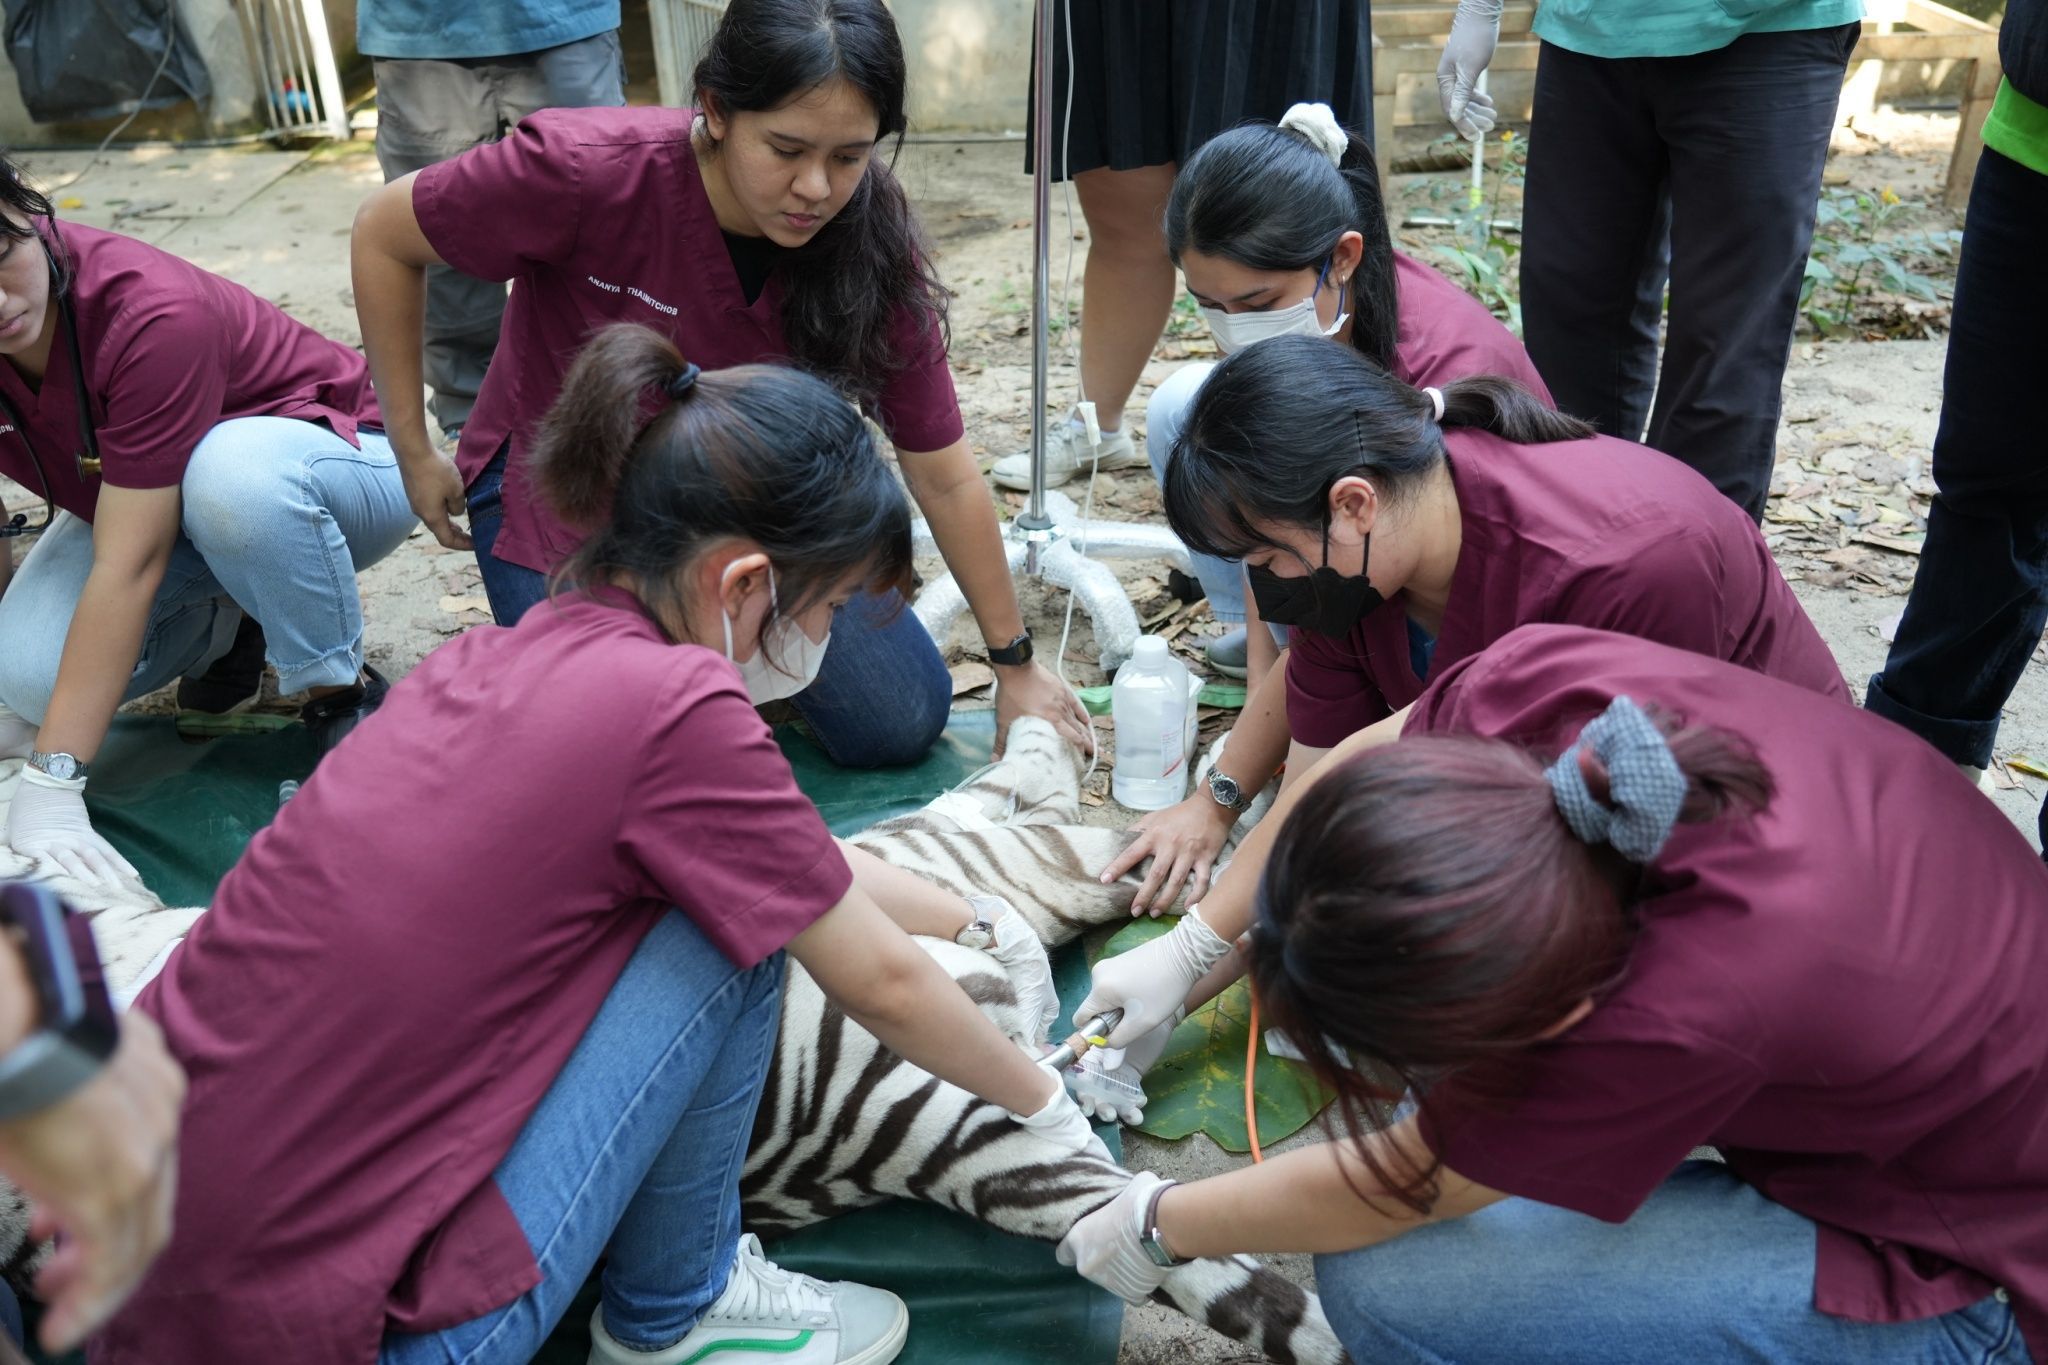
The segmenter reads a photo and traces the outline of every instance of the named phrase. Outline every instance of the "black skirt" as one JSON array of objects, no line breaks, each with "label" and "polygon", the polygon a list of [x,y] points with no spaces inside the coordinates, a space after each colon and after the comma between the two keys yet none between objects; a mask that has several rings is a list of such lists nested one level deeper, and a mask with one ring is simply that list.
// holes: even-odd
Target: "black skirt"
[{"label": "black skirt", "polygon": [[[1342,125],[1371,138],[1372,105],[1370,0],[1043,0],[1050,8],[1053,55],[1052,137],[1056,148],[1064,141],[1067,155],[1053,158],[1053,179],[1100,168],[1123,170],[1185,161],[1207,138],[1246,121],[1275,121],[1295,102],[1326,102]],[[1034,165],[1035,95],[1033,122],[1027,124],[1026,169]],[[1066,125],[1068,81],[1075,72],[1070,128]],[[1071,12],[1072,53],[1067,42],[1068,8]]]}]

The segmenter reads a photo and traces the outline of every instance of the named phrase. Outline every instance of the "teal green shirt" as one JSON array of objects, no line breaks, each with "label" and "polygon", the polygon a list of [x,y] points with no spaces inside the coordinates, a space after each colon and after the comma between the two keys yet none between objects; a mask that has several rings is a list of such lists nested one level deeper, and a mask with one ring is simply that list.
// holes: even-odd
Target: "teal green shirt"
[{"label": "teal green shirt", "polygon": [[1862,0],[1539,0],[1531,31],[1541,40],[1584,55],[1606,58],[1685,56],[1720,49],[1746,33],[1797,31],[1840,26],[1863,18]]},{"label": "teal green shirt", "polygon": [[1983,140],[1986,146],[2040,174],[2048,175],[2048,107],[2029,99],[2005,80],[2001,84],[1983,127]]}]

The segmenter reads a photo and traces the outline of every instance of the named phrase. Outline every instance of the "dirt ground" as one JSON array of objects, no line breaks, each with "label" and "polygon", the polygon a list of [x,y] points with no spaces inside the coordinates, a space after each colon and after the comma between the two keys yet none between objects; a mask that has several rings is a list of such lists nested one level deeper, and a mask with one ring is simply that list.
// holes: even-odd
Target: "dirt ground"
[{"label": "dirt ground", "polygon": [[[1946,297],[1916,312],[1921,340],[1799,342],[1788,372],[1777,487],[1765,526],[1775,552],[1856,691],[1882,660],[1889,623],[1901,610],[1932,485],[1925,470],[1939,405]],[[89,168],[85,154],[28,154],[25,160],[70,218],[133,233],[244,283],[330,335],[357,342],[346,243],[354,205],[380,180],[371,145],[358,142],[295,153],[251,149],[120,152]],[[956,293],[952,318],[955,372],[974,450],[986,462],[1026,448],[1030,418],[1030,190],[1019,142],[918,142],[904,149],[899,168],[936,243],[941,271]],[[420,535],[362,576],[371,660],[396,679],[446,638],[488,620],[474,562]],[[1877,191],[1889,186],[1908,199],[1937,200],[1955,119],[1949,114],[1865,116],[1838,135],[1829,183]],[[2038,650],[2006,714],[1991,797],[2031,835],[2044,783],[2002,765],[2010,757],[2048,758],[2048,651]],[[1216,629],[1202,606],[1184,607],[1168,596],[1163,563],[1125,560],[1114,565],[1141,612],[1199,671],[1202,641]],[[1128,1314],[1123,1360],[1152,1364],[1240,1359],[1211,1334],[1155,1307]],[[1098,477],[1092,513],[1108,520],[1157,520],[1160,499],[1146,470]],[[1134,1164],[1185,1177],[1220,1169],[1231,1161],[1201,1137],[1171,1145],[1133,1136],[1127,1146]],[[1184,359],[1214,354],[1190,311],[1183,308],[1147,370],[1130,415],[1142,430],[1144,394]],[[1390,176],[1389,202],[1403,219],[1429,215],[1465,178],[1453,171]],[[1065,597],[1030,580],[1019,589],[1044,655],[1059,637]],[[1069,678],[1080,687],[1103,682],[1089,620],[1077,612],[1064,658]],[[1064,410],[1075,390],[1069,327],[1055,333],[1052,407]],[[1428,226],[1399,228],[1402,247],[1432,261],[1448,234]],[[966,705],[980,700],[965,629],[951,643]],[[1080,264],[1087,243],[1074,209],[1072,316],[1078,317]],[[1129,815],[1109,801],[1089,809],[1090,820],[1122,823]],[[1958,226],[1945,210],[1926,210],[1917,227]],[[1055,236],[1055,284],[1066,265],[1064,222]],[[1023,497],[997,493],[997,507],[1010,516]],[[4,485],[10,509],[27,505],[25,491]],[[1307,1276],[1306,1258],[1281,1258],[1288,1271]],[[1107,798],[1107,770],[1096,776],[1093,797]],[[1213,733],[1229,720],[1218,712],[1205,727]],[[1403,156],[1428,152],[1417,137]]]}]

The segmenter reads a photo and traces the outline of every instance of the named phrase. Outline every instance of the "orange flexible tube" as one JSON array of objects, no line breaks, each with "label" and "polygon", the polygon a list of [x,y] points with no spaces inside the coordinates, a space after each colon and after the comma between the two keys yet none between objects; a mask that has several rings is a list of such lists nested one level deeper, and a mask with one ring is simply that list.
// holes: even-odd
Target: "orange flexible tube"
[{"label": "orange flexible tube", "polygon": [[1251,1153],[1255,1164],[1263,1161],[1256,1125],[1254,1094],[1255,1065],[1259,1039],[1259,1012],[1255,993],[1250,993],[1250,1006],[1245,1087],[1245,1109]]}]

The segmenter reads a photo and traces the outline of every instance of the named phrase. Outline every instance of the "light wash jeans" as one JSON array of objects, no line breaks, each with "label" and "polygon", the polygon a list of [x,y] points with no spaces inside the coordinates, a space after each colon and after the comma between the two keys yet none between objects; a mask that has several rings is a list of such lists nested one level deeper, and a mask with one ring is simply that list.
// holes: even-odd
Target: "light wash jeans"
[{"label": "light wash jeans", "polygon": [[738,1180],[777,1033],[785,957],[779,952],[751,969],[738,969],[680,911],[664,915],[628,962],[591,1025],[497,1168],[495,1177],[540,1267],[541,1282],[518,1299],[477,1319],[432,1334],[386,1336],[380,1365],[523,1365],[536,1354],[603,1255],[602,1303],[606,1328],[619,1342],[635,1349],[659,1350],[682,1339],[725,1287],[740,1236]]},{"label": "light wash jeans", "polygon": [[[1216,367],[1212,362],[1189,362],[1172,373],[1149,397],[1146,410],[1146,449],[1155,477],[1162,488],[1171,454],[1202,384]],[[1241,562],[1190,552],[1194,574],[1204,588],[1213,618],[1225,624],[1242,624],[1246,618],[1246,583]],[[1281,649],[1288,645],[1285,628],[1269,627]]]},{"label": "light wash jeans", "polygon": [[[913,764],[923,759],[948,724],[953,693],[951,676],[935,643],[898,592],[854,597],[835,617],[830,644],[816,680],[790,700],[828,756],[839,766],[862,769]],[[475,554],[495,622],[509,626],[547,596],[547,574],[497,558],[492,550],[503,523],[502,484],[506,455],[502,450],[469,487],[466,499]]]},{"label": "light wash jeans", "polygon": [[[155,599],[124,699],[145,695],[181,676],[197,675],[230,649],[243,609],[261,623],[282,693],[353,683],[361,670],[363,622],[355,575],[397,548],[415,524],[394,456],[381,432],[361,431],[359,449],[317,422],[266,416],[233,419],[215,426],[195,448],[181,485],[182,527]],[[93,563],[93,526],[66,513],[38,538],[0,600],[0,701],[38,725],[44,717],[74,612]]]},{"label": "light wash jeans", "polygon": [[1380,1362],[1517,1362],[1521,1365],[1588,1365],[1666,1361],[1700,1365],[1851,1361],[1867,1365],[2027,1365],[2031,1360],[2008,1303],[1997,1297],[1917,1323],[1863,1323],[1823,1314],[1813,1307],[1816,1230],[1811,1221],[1763,1196],[1716,1161],[1688,1161],[1625,1223],[1617,1225],[1526,1199],[1509,1199],[1462,1219],[1426,1226],[1377,1247],[1315,1258],[1318,1290],[1327,1316],[1354,1360]]}]

